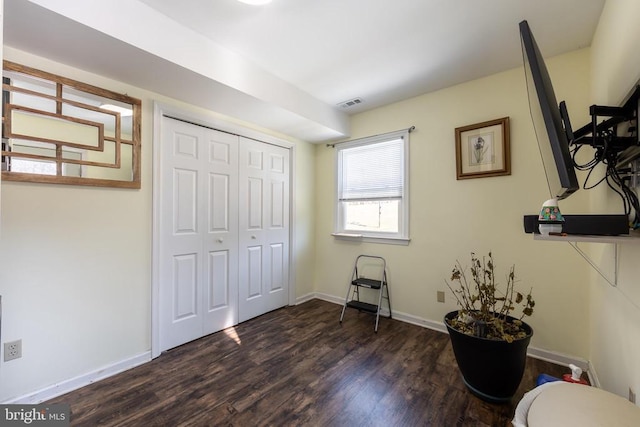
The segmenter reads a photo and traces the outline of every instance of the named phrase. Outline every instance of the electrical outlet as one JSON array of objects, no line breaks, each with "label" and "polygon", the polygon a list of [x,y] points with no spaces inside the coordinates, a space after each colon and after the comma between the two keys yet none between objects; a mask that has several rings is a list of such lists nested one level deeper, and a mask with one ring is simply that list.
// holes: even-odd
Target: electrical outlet
[{"label": "electrical outlet", "polygon": [[628,398],[631,403],[636,404],[636,395],[634,391],[631,387],[629,387],[629,391]]},{"label": "electrical outlet", "polygon": [[22,357],[22,340],[15,340],[17,341],[8,342],[4,343],[4,360],[5,362],[20,358]]},{"label": "electrical outlet", "polygon": [[445,301],[445,292],[443,291],[437,291],[437,302],[442,303],[446,302]]}]

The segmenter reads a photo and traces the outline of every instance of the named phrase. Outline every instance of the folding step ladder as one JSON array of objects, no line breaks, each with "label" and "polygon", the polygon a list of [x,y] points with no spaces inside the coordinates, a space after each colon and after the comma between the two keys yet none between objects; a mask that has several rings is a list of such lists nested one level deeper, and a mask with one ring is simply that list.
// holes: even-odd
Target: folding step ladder
[{"label": "folding step ladder", "polygon": [[[382,300],[386,299],[389,313],[386,317],[391,318],[391,310],[386,271],[386,262],[384,258],[377,256],[363,255],[359,255],[356,260],[350,284],[349,283],[347,294],[340,318],[341,324],[347,307],[353,308],[363,312],[371,313],[376,315],[376,319],[374,331],[377,333],[380,315]],[[377,305],[360,301],[360,288],[366,288],[378,291],[378,301]],[[378,270],[379,274],[374,278],[365,276],[365,266],[367,271],[374,270]],[[373,274],[367,273],[370,277]]]}]

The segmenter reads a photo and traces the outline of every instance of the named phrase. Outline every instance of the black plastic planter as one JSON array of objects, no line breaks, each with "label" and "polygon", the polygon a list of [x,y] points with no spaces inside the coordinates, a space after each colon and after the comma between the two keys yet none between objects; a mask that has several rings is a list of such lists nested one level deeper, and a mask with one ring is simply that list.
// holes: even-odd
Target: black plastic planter
[{"label": "black plastic planter", "polygon": [[515,340],[511,343],[467,335],[451,328],[446,319],[453,319],[458,315],[458,311],[452,311],[445,316],[445,324],[448,330],[454,353],[465,384],[473,394],[486,401],[495,403],[508,402],[516,392],[523,376],[526,363],[526,353],[533,331],[531,327],[523,322],[523,327],[527,333],[527,337]]}]

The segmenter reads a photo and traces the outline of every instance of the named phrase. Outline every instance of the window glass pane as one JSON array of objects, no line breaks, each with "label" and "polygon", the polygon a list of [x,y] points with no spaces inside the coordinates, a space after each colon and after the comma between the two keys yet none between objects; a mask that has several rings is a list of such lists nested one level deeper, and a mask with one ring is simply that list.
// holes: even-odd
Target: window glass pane
[{"label": "window glass pane", "polygon": [[399,200],[384,200],[382,201],[357,201],[343,202],[345,225],[345,230],[354,231],[365,231],[387,233],[398,233],[399,215]]},{"label": "window glass pane", "polygon": [[11,161],[11,171],[16,172],[36,174],[47,175],[56,175],[56,163],[37,160],[26,159],[18,158],[12,158]]}]

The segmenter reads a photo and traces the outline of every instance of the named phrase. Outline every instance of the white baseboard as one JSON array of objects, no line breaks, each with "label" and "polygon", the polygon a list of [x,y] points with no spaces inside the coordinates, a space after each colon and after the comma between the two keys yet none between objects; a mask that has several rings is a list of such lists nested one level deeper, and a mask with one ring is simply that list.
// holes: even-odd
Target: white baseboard
[{"label": "white baseboard", "polygon": [[423,327],[443,333],[447,333],[446,327],[443,322],[435,321],[427,319],[422,318],[417,316],[405,313],[396,311],[394,310],[392,314],[394,319],[408,323]]},{"label": "white baseboard", "polygon": [[[408,323],[413,324],[446,333],[446,329],[443,323],[425,319],[413,315],[393,310],[392,314],[393,318]],[[340,305],[344,305],[344,298],[320,293],[315,293],[314,298],[322,300]],[[389,316],[389,311],[383,308],[381,311],[381,316]]]},{"label": "white baseboard", "polygon": [[344,297],[337,297],[332,295],[320,293],[315,292],[317,293],[313,293],[313,298],[322,300],[336,304],[341,305],[343,305],[345,301]]},{"label": "white baseboard", "polygon": [[151,352],[146,352],[141,354],[115,363],[96,370],[61,382],[44,388],[38,391],[4,401],[2,404],[38,404],[42,402],[56,397],[117,374],[148,362],[151,360]]},{"label": "white baseboard", "polygon": [[587,372],[589,379],[590,384],[595,387],[600,388],[601,388],[601,384],[597,375],[595,368],[591,362],[589,362],[589,367]]},{"label": "white baseboard", "polygon": [[[527,353],[530,357],[568,367],[571,363],[579,367],[585,372],[589,372],[590,365],[587,360],[564,354],[529,346]],[[569,369],[566,373],[570,373]]]},{"label": "white baseboard", "polygon": [[[151,352],[146,352],[141,354],[112,364],[91,372],[52,385],[35,392],[1,402],[0,404],[37,404],[72,391],[151,361]],[[563,354],[533,347],[529,347],[528,356],[554,363],[563,366],[574,364],[587,372],[590,382],[594,386],[600,388],[600,383],[593,366],[586,360]],[[393,318],[397,320],[434,330],[443,333],[447,333],[446,328],[442,322],[426,319],[413,315],[393,310]],[[344,305],[344,298],[338,297],[332,295],[314,292],[296,298],[296,305],[315,299],[319,299],[339,305]],[[388,315],[383,310],[381,314]]]},{"label": "white baseboard", "polygon": [[[599,382],[592,365],[587,360],[572,356],[560,353],[529,346],[527,353],[530,357],[554,363],[563,366],[569,366],[569,364],[573,364],[579,367],[588,374],[591,384],[599,388]],[[423,327],[447,334],[447,330],[443,322],[426,319],[413,315],[393,310],[393,318],[397,320]],[[315,298],[340,305],[344,305],[344,298],[321,293],[307,294],[305,301]],[[381,315],[388,315],[388,311],[382,309]]]},{"label": "white baseboard", "polygon": [[298,305],[316,298],[314,293],[310,293],[296,298],[295,304]]}]

